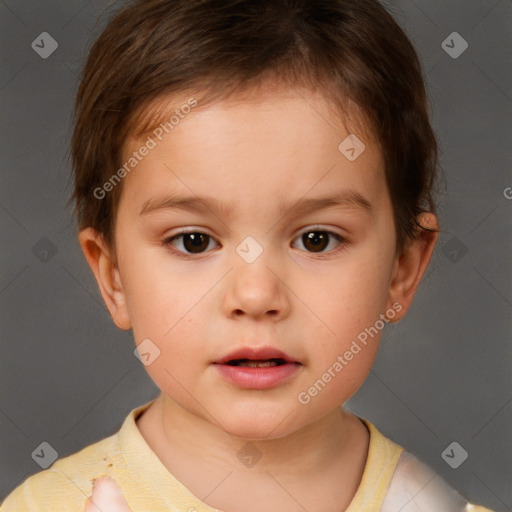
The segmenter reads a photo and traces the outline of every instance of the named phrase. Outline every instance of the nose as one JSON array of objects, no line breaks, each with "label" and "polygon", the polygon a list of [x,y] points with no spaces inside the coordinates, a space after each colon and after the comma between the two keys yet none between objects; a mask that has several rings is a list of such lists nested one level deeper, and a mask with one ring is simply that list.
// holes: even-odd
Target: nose
[{"label": "nose", "polygon": [[233,270],[227,275],[228,279],[223,300],[223,313],[230,318],[234,318],[247,316],[256,319],[270,318],[275,320],[282,319],[289,315],[290,307],[289,289],[286,284],[286,272],[284,272],[283,265],[277,265],[276,260],[270,261],[270,255],[266,257],[264,252],[256,261],[249,263],[241,259],[235,262]]}]

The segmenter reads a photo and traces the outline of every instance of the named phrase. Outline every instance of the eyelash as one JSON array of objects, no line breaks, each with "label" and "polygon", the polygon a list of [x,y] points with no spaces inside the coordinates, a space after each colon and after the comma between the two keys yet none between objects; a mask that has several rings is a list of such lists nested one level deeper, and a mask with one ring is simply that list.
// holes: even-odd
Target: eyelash
[{"label": "eyelash", "polygon": [[[344,237],[335,232],[319,227],[314,227],[301,232],[294,240],[301,239],[302,236],[309,233],[325,233],[337,240],[341,244],[338,248],[328,251],[317,252],[304,251],[315,256],[320,259],[329,257],[344,250],[349,243]],[[210,251],[206,251],[206,250],[200,253],[192,253],[184,252],[175,248],[172,244],[173,241],[181,238],[187,234],[201,234],[206,236],[210,241],[215,239],[211,236],[198,230],[192,229],[186,229],[162,240],[161,245],[170,249],[179,257],[186,259],[196,259]]]}]

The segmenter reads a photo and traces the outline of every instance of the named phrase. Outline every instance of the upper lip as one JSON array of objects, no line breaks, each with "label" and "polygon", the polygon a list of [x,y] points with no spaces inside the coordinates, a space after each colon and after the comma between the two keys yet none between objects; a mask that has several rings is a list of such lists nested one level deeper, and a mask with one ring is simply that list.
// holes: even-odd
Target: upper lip
[{"label": "upper lip", "polygon": [[283,352],[272,347],[258,347],[257,348],[245,347],[232,352],[218,360],[213,362],[217,364],[223,364],[232,360],[242,359],[257,360],[280,359],[293,363],[298,363],[300,362]]}]

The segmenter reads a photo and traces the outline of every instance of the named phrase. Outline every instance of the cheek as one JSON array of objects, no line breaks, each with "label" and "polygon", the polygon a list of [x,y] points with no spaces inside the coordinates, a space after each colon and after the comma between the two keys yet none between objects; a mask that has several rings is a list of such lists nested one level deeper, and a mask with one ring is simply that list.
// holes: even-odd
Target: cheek
[{"label": "cheek", "polygon": [[180,268],[167,257],[164,248],[154,247],[139,252],[126,250],[127,255],[120,264],[122,275],[127,277],[123,284],[126,294],[127,307],[132,321],[134,337],[137,343],[142,339],[147,338],[158,340],[163,344],[178,330],[184,326],[189,316],[189,311],[193,313],[194,306],[208,290],[208,283],[196,273],[184,272],[183,262]]},{"label": "cheek", "polygon": [[388,288],[387,262],[381,263],[384,257],[374,250],[365,252],[344,260],[344,264],[337,265],[329,274],[329,279],[317,280],[316,287],[309,287],[309,295],[305,295],[306,289],[301,290],[302,296],[307,296],[307,303],[312,304],[314,315],[308,314],[311,321],[306,324],[308,343],[311,348],[311,370],[320,388],[327,382],[335,400],[345,400],[351,396],[363,382],[369,371],[376,356],[380,337],[386,323],[381,316],[386,314],[386,300]]},{"label": "cheek", "polygon": [[305,303],[311,304],[312,317],[321,320],[318,332],[318,340],[324,340],[323,348],[335,345],[339,351],[363,330],[373,325],[385,311],[388,288],[388,266],[379,264],[379,260],[371,255],[361,254],[353,257],[348,258],[338,265],[332,267],[330,272],[322,279],[309,283],[300,290],[300,297],[306,297]]},{"label": "cheek", "polygon": [[201,313],[205,296],[212,286],[209,280],[197,272],[189,273],[179,272],[153,251],[149,250],[137,258],[133,256],[124,260],[122,269],[129,279],[123,283],[126,293],[128,311],[132,322],[133,334],[136,346],[148,339],[157,347],[154,351],[160,355],[146,369],[157,384],[165,382],[173,384],[171,375],[179,377],[179,381],[185,385],[188,377],[184,369],[198,363],[198,354],[204,353],[204,339],[201,335],[206,320]]},{"label": "cheek", "polygon": [[200,335],[203,331],[199,324],[201,319],[195,316],[194,311],[188,303],[179,302],[168,302],[167,306],[160,304],[160,310],[148,307],[148,303],[140,304],[136,311],[137,321],[134,325],[134,337],[138,343],[144,344],[150,339],[150,347],[156,354],[149,364],[145,366],[145,370],[158,388],[168,395],[173,397],[179,402],[185,402],[190,399],[190,392],[196,388],[198,383],[198,376],[201,376],[206,366],[207,354],[204,347],[204,337]]},{"label": "cheek", "polygon": [[364,381],[370,370],[377,352],[379,336],[374,336],[371,340],[361,343],[357,338],[349,341],[339,339],[338,350],[332,350],[328,356],[312,362],[308,372],[308,378],[297,395],[297,399],[300,404],[307,406],[309,415],[322,416],[325,412],[341,406],[354,395]]}]

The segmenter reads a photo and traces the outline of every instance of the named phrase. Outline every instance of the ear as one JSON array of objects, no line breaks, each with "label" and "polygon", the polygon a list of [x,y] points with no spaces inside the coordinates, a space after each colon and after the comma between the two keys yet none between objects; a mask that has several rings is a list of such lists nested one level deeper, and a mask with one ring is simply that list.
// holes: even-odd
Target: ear
[{"label": "ear", "polygon": [[387,301],[387,308],[391,308],[393,304],[398,302],[402,307],[391,322],[396,322],[400,320],[404,317],[411,305],[422,278],[427,268],[438,238],[438,224],[436,216],[431,213],[421,213],[417,219],[418,223],[428,229],[437,230],[433,232],[418,228],[417,237],[411,240],[403,250],[401,255],[397,256],[394,265]]},{"label": "ear", "polygon": [[114,322],[120,329],[127,330],[131,328],[131,325],[126,304],[126,297],[112,250],[109,248],[102,235],[92,228],[87,228],[80,231],[78,236],[80,244],[86,259],[94,274],[104,301]]}]

